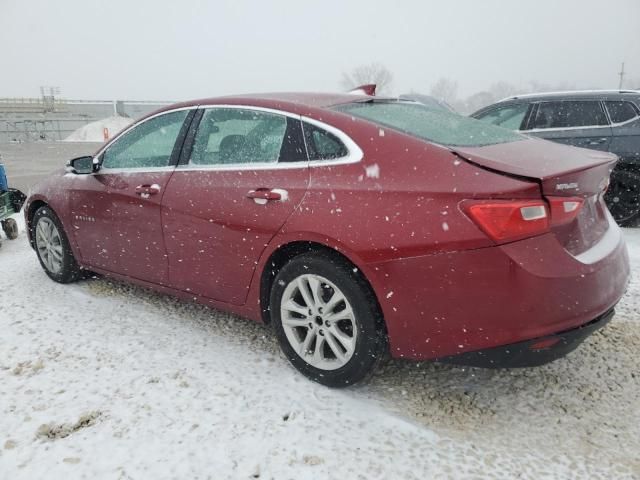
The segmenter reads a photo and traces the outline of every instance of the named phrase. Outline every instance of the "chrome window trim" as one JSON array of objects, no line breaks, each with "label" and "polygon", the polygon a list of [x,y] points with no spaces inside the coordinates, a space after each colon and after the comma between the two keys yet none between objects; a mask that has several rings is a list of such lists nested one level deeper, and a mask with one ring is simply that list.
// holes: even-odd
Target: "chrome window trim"
[{"label": "chrome window trim", "polygon": [[[186,165],[177,165],[176,170],[194,170],[198,171],[203,170],[209,171],[214,170],[219,170],[223,171],[230,170],[265,170],[274,168],[279,164],[278,160],[268,162],[244,163],[233,163],[221,165],[192,164],[190,157]],[[204,104],[197,107],[203,110],[218,108],[245,110],[250,110],[282,116],[295,119],[300,121],[301,117],[293,113],[264,107],[252,107],[244,105],[212,104]],[[297,165],[289,168],[306,168],[308,161],[300,162],[283,162],[283,164],[289,163],[294,164],[304,164],[304,167]]]},{"label": "chrome window trim", "polygon": [[550,96],[559,96],[557,97],[576,95],[602,95],[635,94],[640,93],[640,90],[626,89],[593,89],[589,90],[577,90],[555,91],[532,93],[519,94],[506,97],[495,103],[511,100],[514,100]]},{"label": "chrome window trim", "polygon": [[[629,100],[620,99],[622,100],[603,100],[602,104],[605,111],[609,120],[611,127],[618,127],[623,126],[631,122],[634,122],[640,119],[640,110],[636,104]],[[612,122],[610,114],[607,104],[609,102],[629,103],[636,114],[637,115],[625,121],[621,122]]]},{"label": "chrome window trim", "polygon": [[616,127],[623,126],[629,123],[634,122],[640,119],[640,115],[638,115],[636,116],[623,122],[619,122],[617,123],[611,122],[611,127]]},{"label": "chrome window trim", "polygon": [[[188,107],[181,107],[163,111],[148,117],[138,122],[134,122],[128,127],[110,140],[94,155],[94,159],[99,157],[115,142],[121,137],[130,131],[134,128],[147,122],[153,119],[163,115],[175,112],[187,110],[194,110],[198,108],[197,106],[190,106]],[[107,167],[100,167],[109,170],[114,170]],[[170,167],[173,168],[173,166],[169,166],[167,167],[156,167],[159,168],[166,168]],[[132,169],[122,169],[125,170],[134,170]]]},{"label": "chrome window trim", "polygon": [[560,99],[556,100],[546,100],[534,102],[531,102],[532,105],[536,105],[538,108],[540,104],[549,103],[576,102],[578,101],[599,103],[602,110],[608,123],[605,125],[590,125],[571,127],[538,128],[525,130],[517,130],[517,132],[526,133],[565,131],[571,131],[588,129],[607,128],[611,128],[614,124],[611,123],[606,107],[601,100],[587,99]]},{"label": "chrome window trim", "polygon": [[197,165],[193,164],[179,165],[174,169],[177,171],[238,171],[261,170],[292,169],[309,168],[309,161],[300,161],[298,162],[286,162],[280,163],[276,162],[268,163],[240,163],[220,165]]},{"label": "chrome window trim", "polygon": [[275,114],[292,118],[300,120],[301,116],[293,113],[281,110],[264,107],[252,106],[247,105],[229,104],[203,104],[198,106],[199,109],[223,108],[232,109],[246,109]]},{"label": "chrome window trim", "polygon": [[296,169],[314,167],[325,167],[356,163],[362,160],[364,154],[358,145],[344,132],[324,122],[307,117],[276,109],[246,105],[208,104],[204,104],[197,107],[201,109],[222,108],[230,108],[252,110],[284,116],[308,123],[323,129],[336,136],[345,146],[348,152],[346,156],[335,159],[292,162],[252,163],[242,163],[219,165],[197,165],[189,163],[185,165],[178,165],[175,171],[230,171],[263,170]]},{"label": "chrome window trim", "polygon": [[589,126],[571,127],[567,127],[539,128],[527,130],[517,130],[517,132],[526,134],[531,133],[539,132],[568,131],[589,129],[604,128],[610,128],[617,124],[609,124],[607,125],[597,125]]},{"label": "chrome window trim", "polygon": [[[174,171],[176,166],[170,165],[163,167],[146,167],[124,168],[107,168],[109,167],[102,168],[101,166],[100,171],[89,174],[90,175],[114,174],[141,173],[168,172]],[[85,174],[80,176],[86,176]]]},{"label": "chrome window trim", "polygon": [[213,171],[256,170],[295,169],[314,167],[327,167],[357,163],[361,161],[364,156],[362,149],[345,133],[341,130],[324,122],[304,116],[281,110],[258,106],[230,104],[204,104],[185,107],[181,107],[163,111],[132,124],[113,138],[100,149],[94,157],[98,158],[116,141],[122,136],[134,128],[159,116],[179,111],[216,108],[246,109],[276,114],[310,123],[335,135],[347,147],[348,155],[337,159],[290,162],[258,163],[243,163],[220,165],[169,165],[165,167],[137,168],[123,168],[111,169],[103,166],[98,172],[87,175],[135,173],[145,173],[174,171]]},{"label": "chrome window trim", "polygon": [[312,166],[339,165],[357,163],[361,161],[364,156],[362,149],[345,133],[341,130],[324,122],[313,119],[305,116],[301,116],[302,121],[309,123],[334,135],[344,144],[348,152],[346,156],[335,159],[321,160],[313,160],[308,162]]}]

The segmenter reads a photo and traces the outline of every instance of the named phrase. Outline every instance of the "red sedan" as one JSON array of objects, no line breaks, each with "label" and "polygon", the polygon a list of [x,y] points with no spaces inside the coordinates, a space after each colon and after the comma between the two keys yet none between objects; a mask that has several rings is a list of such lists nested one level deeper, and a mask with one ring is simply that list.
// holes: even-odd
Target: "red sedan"
[{"label": "red sedan", "polygon": [[527,366],[545,363],[572,351],[586,336],[610,320],[629,279],[629,265],[623,237],[602,201],[616,156],[550,143],[412,102],[353,94],[267,94],[201,100],[174,105],[151,114],[116,136],[92,157],[80,157],[34,189],[24,209],[31,242],[47,275],[57,282],[72,282],[89,270],[190,299],[272,325],[288,360],[309,378],[332,387],[346,386],[365,378],[385,355],[421,360],[434,359],[484,366]]}]

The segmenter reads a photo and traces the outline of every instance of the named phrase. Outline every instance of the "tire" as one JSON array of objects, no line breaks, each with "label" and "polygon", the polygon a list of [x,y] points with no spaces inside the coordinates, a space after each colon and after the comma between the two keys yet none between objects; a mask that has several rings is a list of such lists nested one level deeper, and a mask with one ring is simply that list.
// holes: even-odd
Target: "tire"
[{"label": "tire", "polygon": [[13,240],[17,238],[19,233],[18,225],[15,219],[11,218],[2,221],[2,228],[4,232],[8,239]]},{"label": "tire", "polygon": [[605,196],[605,200],[610,211],[617,223],[621,226],[635,226],[640,218],[640,175],[625,171],[614,172],[611,179],[611,184]]},{"label": "tire", "polygon": [[[378,364],[385,358],[388,349],[383,319],[374,295],[366,281],[342,260],[324,252],[302,254],[294,258],[281,269],[274,280],[270,297],[270,309],[271,321],[282,350],[293,366],[310,379],[328,387],[342,388],[362,381],[375,371]],[[311,293],[315,289],[317,296]]]},{"label": "tire", "polygon": [[53,280],[59,283],[68,283],[73,282],[81,278],[81,270],[74,257],[67,237],[59,219],[50,207],[44,205],[36,211],[29,227],[39,261],[46,274]]}]

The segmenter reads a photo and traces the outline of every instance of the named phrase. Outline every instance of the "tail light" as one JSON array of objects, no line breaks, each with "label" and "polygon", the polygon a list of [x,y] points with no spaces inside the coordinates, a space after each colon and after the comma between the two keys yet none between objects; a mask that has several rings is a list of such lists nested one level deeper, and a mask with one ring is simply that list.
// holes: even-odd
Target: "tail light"
[{"label": "tail light", "polygon": [[576,217],[583,205],[583,199],[578,197],[547,197],[548,203],[543,200],[511,200],[507,201],[499,200],[466,201],[462,203],[462,208],[481,230],[498,243],[513,241],[549,232],[551,226],[562,225],[570,222]]},{"label": "tail light", "polygon": [[528,237],[549,231],[549,218],[548,207],[544,201],[508,201],[492,200],[490,201],[472,201],[463,203],[463,208],[471,219],[493,240],[500,243]]},{"label": "tail light", "polygon": [[551,217],[552,225],[560,225],[568,223],[575,219],[582,207],[585,199],[578,197],[546,197],[549,203],[551,211]]}]

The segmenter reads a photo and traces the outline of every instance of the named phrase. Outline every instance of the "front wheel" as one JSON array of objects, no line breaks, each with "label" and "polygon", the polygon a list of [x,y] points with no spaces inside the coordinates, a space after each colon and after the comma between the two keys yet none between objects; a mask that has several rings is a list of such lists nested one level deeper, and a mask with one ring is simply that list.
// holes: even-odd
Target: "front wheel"
[{"label": "front wheel", "polygon": [[60,221],[55,213],[47,206],[43,206],[36,211],[30,225],[31,233],[39,261],[46,274],[53,280],[60,283],[70,283],[80,278],[81,271],[74,257],[67,237]]},{"label": "front wheel", "polygon": [[338,258],[320,252],[315,254],[306,254],[296,257],[283,267],[275,278],[271,293],[271,319],[282,350],[294,367],[310,379],[330,387],[344,387],[359,382],[368,376],[385,356],[387,347],[382,318],[375,298],[365,281],[348,266]]}]

